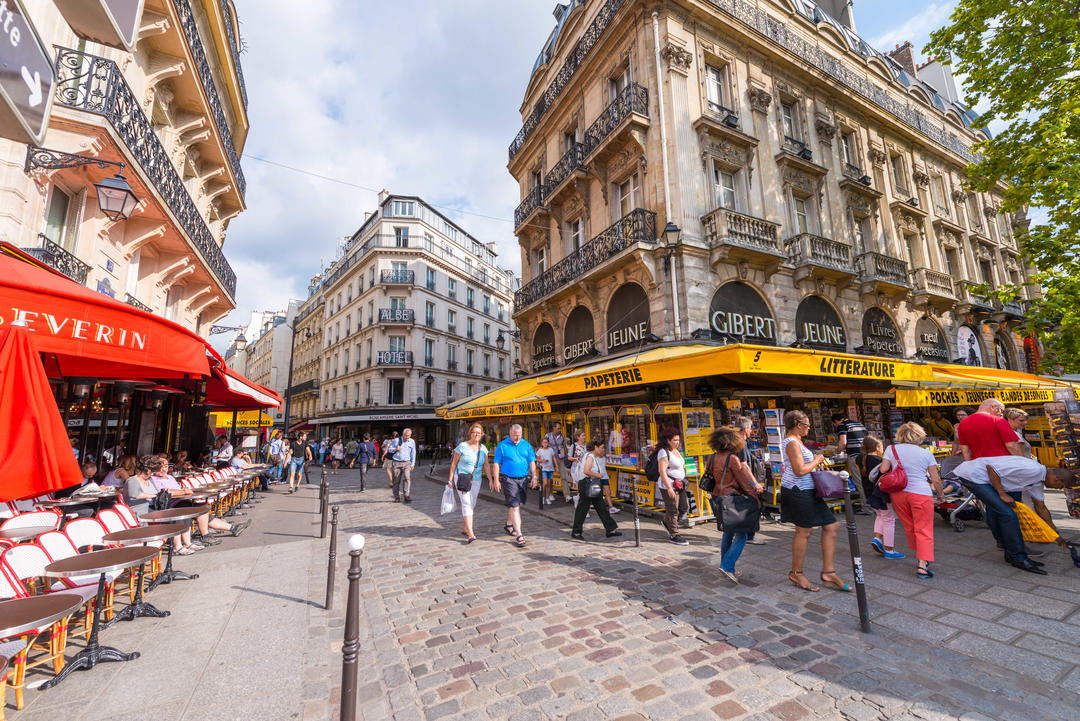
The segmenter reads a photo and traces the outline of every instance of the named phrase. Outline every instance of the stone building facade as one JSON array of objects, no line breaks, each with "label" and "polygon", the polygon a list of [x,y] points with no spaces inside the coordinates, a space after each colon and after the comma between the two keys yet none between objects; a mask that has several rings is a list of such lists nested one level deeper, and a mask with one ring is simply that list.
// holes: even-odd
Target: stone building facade
[{"label": "stone building facade", "polygon": [[960,104],[948,65],[936,61],[916,66],[908,44],[886,55],[867,46],[853,29],[850,3],[801,0],[591,0],[574,0],[556,7],[557,24],[538,58],[521,108],[524,125],[510,147],[508,168],[522,189],[515,222],[524,273],[513,305],[527,369],[538,371],[575,362],[583,356],[623,352],[660,340],[706,338],[822,349],[1022,369],[1032,360],[1034,344],[1018,335],[1024,301],[1003,305],[977,297],[968,288],[975,283],[1023,283],[1029,277],[1013,233],[1014,219],[999,213],[1000,194],[971,194],[961,180],[981,134],[970,126],[975,114]]},{"label": "stone building facade", "polygon": [[61,158],[73,154],[126,164],[122,172],[140,202],[127,221],[110,222],[98,209],[94,184],[117,172],[117,168],[89,165],[47,170],[28,160],[28,145],[0,139],[0,238],[22,248],[86,286],[175,321],[201,334],[235,307],[235,275],[222,250],[229,221],[245,209],[245,179],[239,162],[248,130],[247,100],[239,53],[238,21],[232,0],[144,0],[131,52],[79,37],[52,0],[26,0],[27,15],[54,56],[57,79],[47,133],[41,146]]}]

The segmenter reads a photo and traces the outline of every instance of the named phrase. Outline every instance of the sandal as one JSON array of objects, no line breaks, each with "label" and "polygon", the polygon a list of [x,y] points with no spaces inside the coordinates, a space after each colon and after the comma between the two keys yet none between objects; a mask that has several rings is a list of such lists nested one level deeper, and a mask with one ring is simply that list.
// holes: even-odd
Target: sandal
[{"label": "sandal", "polygon": [[475,537],[468,537],[466,543],[466,545],[470,544],[477,540],[477,538]]},{"label": "sandal", "polygon": [[[849,592],[853,589],[848,584],[841,581],[835,571],[821,572],[821,580],[824,585],[842,592]],[[831,575],[837,580],[826,579],[826,575]]]},{"label": "sandal", "polygon": [[[808,592],[819,592],[820,588],[811,582],[802,571],[797,572],[791,571],[788,576],[792,584]],[[805,584],[799,581],[800,577],[805,580]]]},{"label": "sandal", "polygon": [[933,571],[930,571],[929,566],[926,567],[917,567],[916,572],[917,577],[923,580],[929,579],[934,577]]},{"label": "sandal", "polygon": [[513,526],[509,524],[504,524],[504,528],[505,532],[509,535],[513,535],[515,534],[515,530]]},{"label": "sandal", "polygon": [[524,537],[519,535],[516,539],[516,543],[517,547],[522,548],[526,547],[526,541]]},{"label": "sandal", "polygon": [[723,569],[719,569],[721,573],[731,581],[734,585],[739,585],[739,579],[735,572],[729,572]]}]

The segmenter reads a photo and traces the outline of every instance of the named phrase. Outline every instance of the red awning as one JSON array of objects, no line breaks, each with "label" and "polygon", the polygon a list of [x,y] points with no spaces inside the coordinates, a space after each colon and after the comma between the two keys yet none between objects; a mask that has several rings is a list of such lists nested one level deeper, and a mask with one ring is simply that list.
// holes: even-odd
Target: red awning
[{"label": "red awning", "polygon": [[24,320],[32,332],[35,347],[39,352],[53,355],[45,359],[49,375],[68,377],[82,376],[106,379],[173,378],[208,376],[210,371],[205,340],[182,326],[89,289],[47,268],[9,244],[0,242],[0,325],[6,326],[18,319]]},{"label": "red awning", "polygon": [[225,408],[248,409],[277,408],[282,404],[282,398],[275,392],[251,381],[235,371],[222,364],[213,368],[213,372],[207,384],[206,398],[209,405]]},{"label": "red awning", "polygon": [[5,429],[0,435],[0,500],[15,500],[39,495],[80,483],[82,474],[73,454],[64,425],[34,342],[37,338],[24,327],[0,327],[0,428]]}]

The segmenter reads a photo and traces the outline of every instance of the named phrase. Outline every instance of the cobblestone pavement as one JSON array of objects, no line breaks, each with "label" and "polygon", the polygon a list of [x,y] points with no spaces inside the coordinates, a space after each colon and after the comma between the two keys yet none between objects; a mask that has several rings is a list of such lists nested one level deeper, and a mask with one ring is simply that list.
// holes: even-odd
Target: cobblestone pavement
[{"label": "cobblestone pavement", "polygon": [[[488,718],[512,721],[621,719],[780,719],[931,720],[944,719],[1071,719],[1080,717],[1080,675],[1075,654],[1080,635],[1080,576],[1064,553],[1047,551],[1048,577],[1028,575],[1001,563],[983,524],[974,524],[962,535],[938,524],[936,578],[922,583],[914,577],[913,562],[866,558],[874,632],[859,633],[854,594],[803,592],[787,583],[791,527],[765,524],[761,535],[768,545],[747,547],[742,559],[743,583],[735,588],[718,573],[718,532],[699,526],[687,532],[690,547],[671,546],[655,521],[642,519],[642,547],[634,548],[632,520],[626,512],[615,516],[626,536],[608,541],[594,518],[586,527],[584,544],[569,539],[570,507],[562,502],[538,514],[534,494],[523,522],[529,546],[519,550],[501,528],[506,514],[500,503],[479,502],[476,544],[464,545],[458,513],[438,516],[442,486],[415,474],[412,505],[392,504],[384,473],[375,470],[363,495],[357,492],[353,473],[335,478],[333,502],[342,509],[343,533],[364,533],[360,707],[364,721],[423,721]],[[842,537],[837,552],[840,574],[850,580],[847,542]],[[820,553],[812,545],[805,570],[813,578],[820,569]],[[859,517],[863,543],[870,538],[869,518]]]}]

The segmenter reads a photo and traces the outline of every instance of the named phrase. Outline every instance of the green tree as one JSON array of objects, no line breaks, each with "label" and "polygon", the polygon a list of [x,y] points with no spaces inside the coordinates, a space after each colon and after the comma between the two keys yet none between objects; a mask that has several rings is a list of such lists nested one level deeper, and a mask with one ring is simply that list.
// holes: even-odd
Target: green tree
[{"label": "green tree", "polygon": [[[1029,329],[1038,335],[1045,349],[1044,368],[1059,363],[1069,372],[1080,372],[1080,2],[1061,0],[960,0],[950,19],[951,24],[931,34],[927,55],[952,58],[955,71],[963,76],[970,106],[985,100],[988,108],[975,124],[985,129],[993,120],[1004,129],[973,148],[982,158],[967,169],[970,188],[984,193],[1006,182],[1002,213],[1035,209],[1031,226],[1019,225],[1016,235],[1026,259],[1038,270],[1032,280],[1042,287],[1043,297],[1031,307]],[[1007,285],[992,292],[1001,301],[1015,298],[1019,288]]]}]

